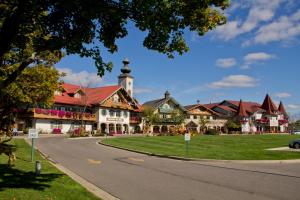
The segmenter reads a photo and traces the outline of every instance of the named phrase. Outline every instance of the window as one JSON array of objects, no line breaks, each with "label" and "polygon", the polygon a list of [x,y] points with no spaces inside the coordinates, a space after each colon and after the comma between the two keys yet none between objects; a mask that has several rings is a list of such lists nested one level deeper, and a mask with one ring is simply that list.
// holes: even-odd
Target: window
[{"label": "window", "polygon": [[195,119],[197,119],[197,116],[195,115],[192,117]]},{"label": "window", "polygon": [[122,111],[118,110],[116,112],[116,117],[121,117],[121,112]]},{"label": "window", "polygon": [[119,97],[116,93],[113,97],[113,101],[114,103],[118,103],[119,101]]},{"label": "window", "polygon": [[128,116],[128,115],[127,111],[123,111],[123,115],[126,119]]},{"label": "window", "polygon": [[110,110],[109,113],[109,114],[112,118],[114,115],[114,110]]},{"label": "window", "polygon": [[102,109],[102,115],[105,116],[106,116],[107,112],[105,109]]},{"label": "window", "polygon": [[161,116],[165,119],[168,117],[166,116],[168,115],[164,114]]}]

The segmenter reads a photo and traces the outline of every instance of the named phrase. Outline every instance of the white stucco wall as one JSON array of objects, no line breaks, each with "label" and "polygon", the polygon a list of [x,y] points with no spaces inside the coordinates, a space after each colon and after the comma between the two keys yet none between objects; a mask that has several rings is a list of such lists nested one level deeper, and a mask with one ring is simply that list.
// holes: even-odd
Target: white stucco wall
[{"label": "white stucco wall", "polygon": [[47,119],[37,119],[33,121],[33,128],[34,128],[39,131],[47,132],[51,133],[52,132],[51,125],[51,120]]}]

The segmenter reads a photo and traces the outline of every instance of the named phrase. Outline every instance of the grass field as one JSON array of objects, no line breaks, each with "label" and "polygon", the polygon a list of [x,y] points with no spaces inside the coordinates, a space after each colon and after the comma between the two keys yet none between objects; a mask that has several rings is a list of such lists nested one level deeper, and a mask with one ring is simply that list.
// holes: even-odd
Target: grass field
[{"label": "grass field", "polygon": [[[287,146],[290,140],[300,138],[300,136],[294,135],[237,135],[233,136],[231,135],[223,135],[221,136],[196,136],[192,137],[189,146],[189,150],[188,157],[192,158],[207,159],[238,160],[273,160],[296,159],[300,159],[300,152],[272,151],[265,149]],[[186,152],[185,149],[185,144],[183,136],[159,136],[155,137],[135,137],[104,139],[102,143],[138,151],[158,154],[184,157]]]},{"label": "grass field", "polygon": [[90,193],[84,188],[67,176],[58,170],[46,160],[41,157],[37,152],[35,154],[36,158],[42,163],[42,172],[39,176],[35,176],[34,171],[35,164],[31,161],[31,147],[21,139],[15,139],[10,143],[16,145],[17,149],[16,153],[17,159],[14,167],[10,168],[7,165],[7,155],[0,155],[0,199],[3,200],[76,200],[80,199],[89,200],[98,200],[100,199]]}]

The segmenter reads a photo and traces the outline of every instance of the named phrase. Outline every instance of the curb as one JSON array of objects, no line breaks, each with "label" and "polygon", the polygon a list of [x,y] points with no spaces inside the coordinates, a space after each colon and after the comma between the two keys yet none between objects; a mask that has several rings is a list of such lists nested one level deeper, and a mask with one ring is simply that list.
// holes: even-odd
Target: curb
[{"label": "curb", "polygon": [[121,147],[117,147],[112,145],[102,143],[101,139],[99,142],[96,142],[99,144],[110,147],[131,152],[142,154],[150,156],[153,156],[162,158],[166,158],[176,160],[188,161],[192,161],[213,162],[232,163],[253,164],[257,163],[264,164],[268,164],[268,163],[273,164],[280,163],[278,164],[291,163],[300,163],[300,159],[286,160],[223,160],[209,159],[205,159],[187,158],[175,156],[170,156],[161,154],[157,154],[153,153],[139,151],[125,148]]},{"label": "curb", "polygon": [[[120,199],[103,190],[97,186],[88,181],[75,173],[68,169],[52,159],[51,157],[46,154],[45,154],[35,147],[35,151],[36,150],[47,160],[55,167],[59,170],[64,173],[87,190],[96,196],[104,200],[120,200]],[[29,140],[25,139],[25,140],[31,147],[31,144]]]}]

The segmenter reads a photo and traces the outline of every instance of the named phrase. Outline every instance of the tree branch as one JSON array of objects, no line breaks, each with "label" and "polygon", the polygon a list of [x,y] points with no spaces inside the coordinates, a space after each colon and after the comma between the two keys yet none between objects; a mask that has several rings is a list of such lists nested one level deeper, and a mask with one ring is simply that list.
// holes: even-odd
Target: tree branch
[{"label": "tree branch", "polygon": [[24,69],[30,65],[33,61],[33,59],[29,59],[26,61],[22,62],[20,66],[13,72],[7,76],[7,77],[4,81],[0,82],[0,90],[6,88],[8,86],[17,79],[17,77],[21,74]]}]

